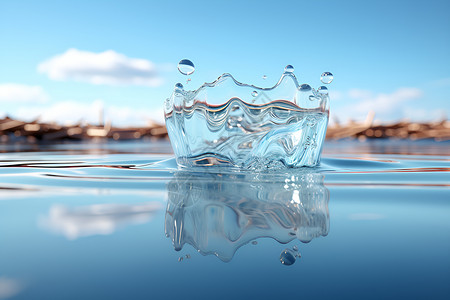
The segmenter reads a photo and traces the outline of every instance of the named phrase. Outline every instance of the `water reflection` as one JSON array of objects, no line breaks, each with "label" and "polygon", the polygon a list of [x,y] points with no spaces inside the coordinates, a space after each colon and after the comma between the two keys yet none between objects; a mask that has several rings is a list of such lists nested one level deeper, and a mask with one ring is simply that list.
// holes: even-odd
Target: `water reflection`
[{"label": "water reflection", "polygon": [[14,278],[6,277],[0,277],[0,299],[8,299],[13,297],[20,293],[24,288],[24,287],[23,283],[19,280]]},{"label": "water reflection", "polygon": [[40,219],[40,225],[45,228],[52,231],[63,235],[68,239],[73,240],[83,236],[100,235],[106,235],[114,233],[117,228],[132,224],[140,224],[148,222],[152,217],[156,213],[161,209],[161,203],[157,202],[146,202],[148,203],[130,204],[100,204],[77,207],[73,208],[62,205],[54,205],[50,208],[49,215]]},{"label": "water reflection", "polygon": [[199,173],[183,171],[178,171],[168,185],[168,200],[165,221],[165,234],[172,239],[175,250],[180,251],[186,242],[205,255],[213,254],[225,261],[230,261],[238,248],[260,237],[270,237],[281,243],[287,243],[296,238],[301,241],[306,243],[319,236],[327,236],[329,229],[329,214],[328,210],[329,192],[324,185],[324,175],[308,170],[296,170],[287,172],[255,174],[248,173],[228,174]]}]

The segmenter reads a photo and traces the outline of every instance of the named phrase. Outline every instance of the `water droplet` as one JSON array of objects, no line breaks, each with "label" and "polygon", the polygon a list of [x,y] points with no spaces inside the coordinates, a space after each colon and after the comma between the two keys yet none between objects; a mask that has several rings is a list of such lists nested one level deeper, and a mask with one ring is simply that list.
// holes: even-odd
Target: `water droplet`
[{"label": "water droplet", "polygon": [[191,255],[190,254],[186,254],[185,257],[186,259],[190,259],[191,257]]},{"label": "water droplet", "polygon": [[306,84],[303,84],[299,87],[299,91],[304,92],[312,91],[310,90],[312,89],[310,85]]},{"label": "water droplet", "polygon": [[327,87],[323,86],[322,86],[318,88],[318,92],[321,94],[325,95],[328,94],[328,91]]},{"label": "water droplet", "polygon": [[298,246],[296,245],[293,246],[293,251],[297,252],[298,250]]},{"label": "water droplet", "polygon": [[252,94],[253,98],[254,97],[258,96],[258,92],[257,91],[253,91]]},{"label": "water droplet", "polygon": [[179,257],[178,260],[178,262],[181,262],[183,259],[183,257]]},{"label": "water droplet", "polygon": [[329,84],[333,81],[334,77],[332,73],[330,72],[324,72],[323,74],[322,72],[321,79],[320,77],[321,82],[325,84]]},{"label": "water droplet", "polygon": [[293,73],[294,71],[294,67],[291,65],[287,65],[285,68],[285,72],[289,73]]},{"label": "water droplet", "polygon": [[296,260],[295,255],[292,250],[288,249],[284,249],[280,256],[280,262],[284,265],[290,265],[294,264]]},{"label": "water droplet", "polygon": [[267,78],[266,74],[265,76],[264,74],[262,77],[263,80],[266,80]]},{"label": "water droplet", "polygon": [[179,89],[183,89],[185,87],[180,83],[178,83],[174,86]]},{"label": "water droplet", "polygon": [[195,67],[191,60],[186,59],[182,59],[178,64],[178,71],[184,75],[190,75],[195,72]]},{"label": "water droplet", "polygon": [[257,245],[257,241],[252,241],[252,245]]}]

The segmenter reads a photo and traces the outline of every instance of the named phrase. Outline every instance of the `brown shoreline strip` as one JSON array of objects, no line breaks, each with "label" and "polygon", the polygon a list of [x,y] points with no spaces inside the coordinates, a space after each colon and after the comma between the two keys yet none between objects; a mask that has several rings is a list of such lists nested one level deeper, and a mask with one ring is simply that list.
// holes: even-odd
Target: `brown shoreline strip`
[{"label": "brown shoreline strip", "polygon": [[[121,140],[133,140],[145,138],[167,138],[167,130],[165,126],[160,124],[153,124],[146,127],[114,127],[109,124],[101,125],[83,124],[77,124],[70,126],[64,126],[54,123],[43,123],[36,121],[27,122],[16,120],[7,117],[0,120],[0,141],[5,142],[23,140],[28,142],[45,141],[72,140],[106,139]],[[423,139],[433,139],[437,141],[443,141],[450,140],[450,121],[446,120],[435,122],[424,123],[408,122],[401,122],[385,125],[372,125],[373,117],[362,123],[353,122],[343,125],[337,124],[328,127],[326,138],[336,140],[347,138],[351,138],[361,140],[385,138],[418,140]]]}]

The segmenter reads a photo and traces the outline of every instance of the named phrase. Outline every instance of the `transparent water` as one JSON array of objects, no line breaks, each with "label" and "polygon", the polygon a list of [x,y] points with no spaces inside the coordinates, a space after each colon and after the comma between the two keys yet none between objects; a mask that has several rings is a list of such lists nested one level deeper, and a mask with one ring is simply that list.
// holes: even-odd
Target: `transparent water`
[{"label": "transparent water", "polygon": [[328,119],[328,113],[307,111],[287,101],[274,101],[264,105],[254,105],[248,104],[238,99],[232,99],[221,106],[213,106],[198,102],[191,107],[175,111],[165,120],[175,151],[179,153],[177,162],[182,166],[189,167],[215,165],[230,166],[240,168],[263,168],[281,166],[295,167],[304,165],[313,166],[319,164],[322,145],[325,135]]},{"label": "transparent water", "polygon": [[431,142],[383,141],[360,143],[351,141],[325,142],[321,165],[313,168],[257,172],[231,169],[219,173],[179,170],[168,142],[149,141],[46,145],[0,145],[0,286],[0,298],[15,299],[198,299],[301,298],[396,299],[400,298],[445,299],[449,294],[450,251],[449,142]]},{"label": "transparent water", "polygon": [[212,83],[206,83],[196,90],[187,91],[181,83],[176,84],[173,93],[164,103],[166,125],[178,164],[184,168],[213,166],[249,169],[299,167],[304,166],[313,167],[319,164],[322,146],[327,126],[329,113],[327,88],[323,86],[316,91],[307,84],[300,85],[293,73],[294,68],[289,64],[280,79],[273,87],[263,88],[238,82],[229,74],[224,74]]}]

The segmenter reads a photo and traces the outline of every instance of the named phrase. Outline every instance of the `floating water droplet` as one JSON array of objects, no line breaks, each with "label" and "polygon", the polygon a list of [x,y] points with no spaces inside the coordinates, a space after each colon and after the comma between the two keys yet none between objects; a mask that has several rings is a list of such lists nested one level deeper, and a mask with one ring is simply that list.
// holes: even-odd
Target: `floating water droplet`
[{"label": "floating water droplet", "polygon": [[323,74],[322,72],[321,79],[320,77],[321,82],[325,84],[329,84],[333,81],[334,77],[332,73],[330,72],[324,72]]},{"label": "floating water droplet", "polygon": [[178,71],[184,75],[190,75],[195,72],[195,67],[191,60],[186,59],[182,59],[178,64]]},{"label": "floating water droplet", "polygon": [[326,95],[324,94],[328,94],[328,90],[327,87],[323,86],[322,86],[318,88],[318,92],[321,94]]},{"label": "floating water droplet", "polygon": [[257,245],[257,241],[252,241],[252,245]]},{"label": "floating water droplet", "polygon": [[296,245],[293,246],[293,251],[297,252],[298,250],[298,246]]},{"label": "floating water droplet", "polygon": [[267,78],[266,74],[265,76],[264,74],[262,77],[263,80],[266,80]]},{"label": "floating water droplet", "polygon": [[312,89],[310,85],[306,84],[303,84],[299,87],[299,91],[304,92],[312,91],[310,90]]},{"label": "floating water droplet", "polygon": [[257,91],[253,91],[252,94],[253,98],[254,97],[258,96],[258,92]]},{"label": "floating water droplet", "polygon": [[190,259],[191,257],[191,255],[190,254],[186,254],[185,257],[186,259]]},{"label": "floating water droplet", "polygon": [[185,87],[180,83],[178,83],[174,86],[179,89],[183,89]]},{"label": "floating water droplet", "polygon": [[290,265],[294,264],[296,260],[295,255],[292,250],[288,249],[284,249],[280,256],[280,262],[284,265]]},{"label": "floating water droplet", "polygon": [[183,259],[183,257],[179,257],[178,260],[178,262],[181,262]]},{"label": "floating water droplet", "polygon": [[294,71],[294,67],[291,65],[287,65],[285,68],[285,72],[289,73],[293,73]]}]

